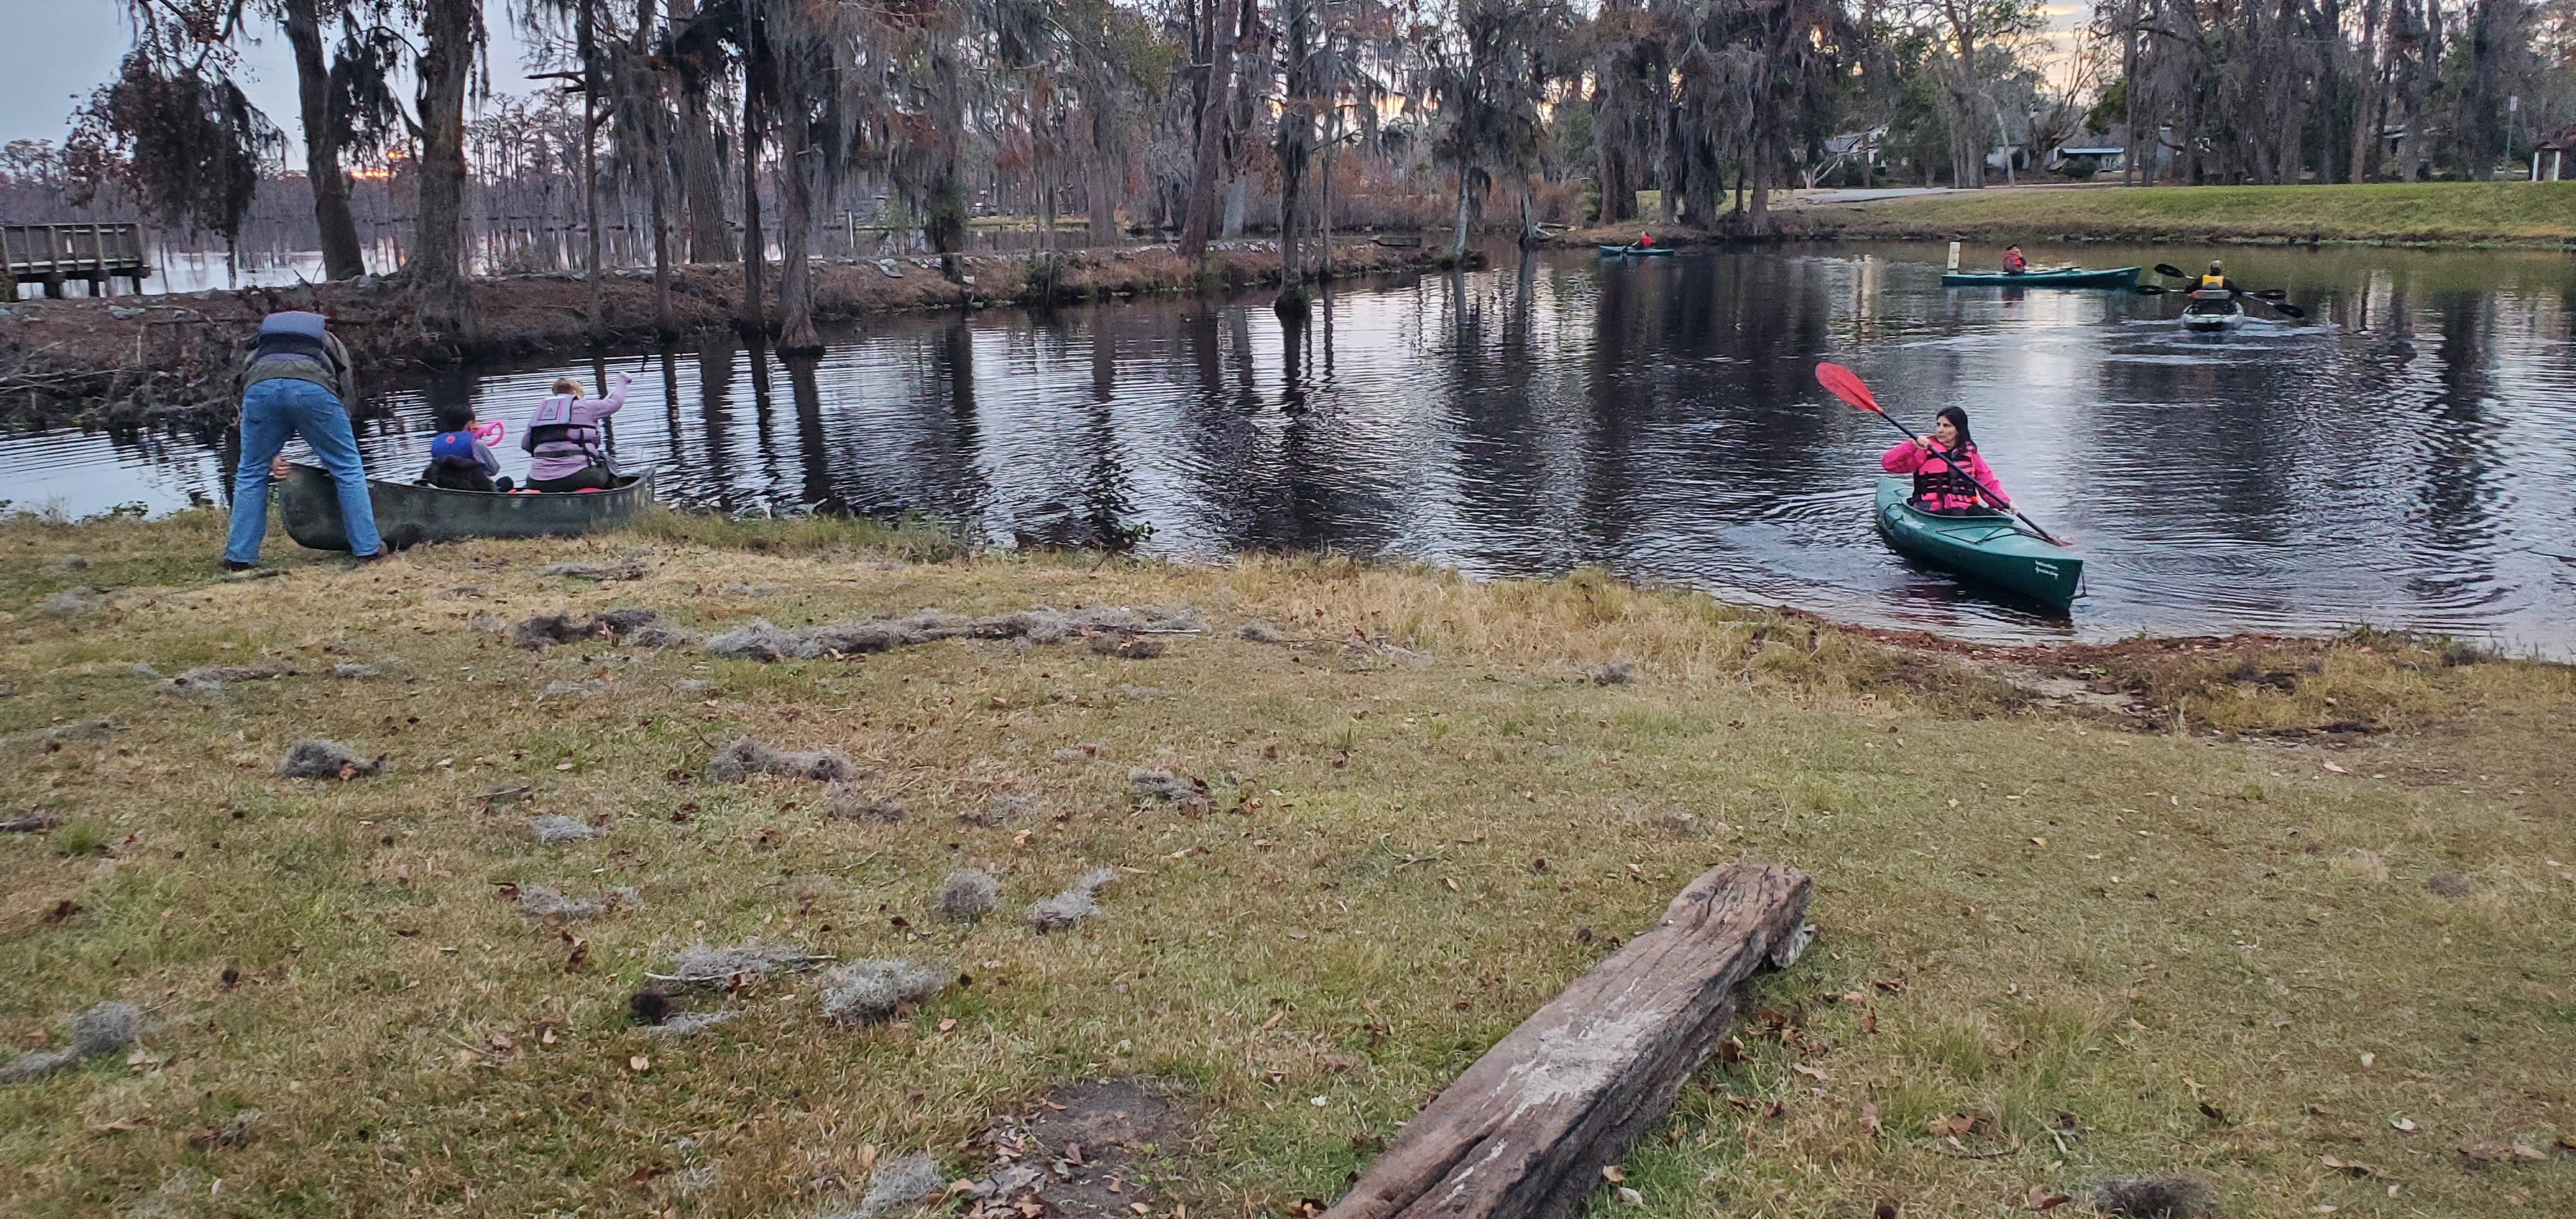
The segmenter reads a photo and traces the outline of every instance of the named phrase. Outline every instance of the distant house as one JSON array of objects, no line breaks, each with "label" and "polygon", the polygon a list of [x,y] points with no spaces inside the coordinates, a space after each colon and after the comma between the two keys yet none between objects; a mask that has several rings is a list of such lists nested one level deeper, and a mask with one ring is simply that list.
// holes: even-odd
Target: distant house
[{"label": "distant house", "polygon": [[2101,170],[2115,172],[2120,171],[2127,149],[2117,145],[2087,144],[2083,145],[2064,145],[2056,149],[2049,163],[2052,169],[2074,158],[2083,157],[2096,158]]}]

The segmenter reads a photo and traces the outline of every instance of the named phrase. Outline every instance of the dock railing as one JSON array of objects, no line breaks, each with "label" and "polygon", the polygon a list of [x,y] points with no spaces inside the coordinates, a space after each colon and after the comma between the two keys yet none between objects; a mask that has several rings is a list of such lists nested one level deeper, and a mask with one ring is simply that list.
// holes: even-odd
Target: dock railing
[{"label": "dock railing", "polygon": [[115,279],[127,279],[134,291],[141,292],[142,281],[153,273],[145,253],[142,226],[134,223],[100,224],[0,224],[0,270],[13,285],[8,295],[15,297],[15,283],[42,283],[47,297],[61,298],[66,282],[85,281],[92,295],[104,295]]}]

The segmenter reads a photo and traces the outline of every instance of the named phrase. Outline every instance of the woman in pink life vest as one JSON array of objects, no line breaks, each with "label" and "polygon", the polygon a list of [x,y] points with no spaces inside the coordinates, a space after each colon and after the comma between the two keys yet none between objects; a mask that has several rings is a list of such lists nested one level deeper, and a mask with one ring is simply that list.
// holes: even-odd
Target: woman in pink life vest
[{"label": "woman in pink life vest", "polygon": [[1981,501],[2000,507],[2009,507],[2010,501],[1973,442],[1966,413],[1955,406],[1941,409],[1928,439],[1907,439],[1882,454],[1882,468],[1890,474],[1912,474],[1915,483],[1911,503],[1930,512],[1965,512]]},{"label": "woman in pink life vest", "polygon": [[532,416],[521,446],[533,457],[525,488],[545,493],[611,488],[617,477],[605,448],[601,421],[620,410],[633,377],[623,372],[616,375],[614,387],[604,399],[584,399],[579,383],[571,377],[559,378],[552,386],[553,395],[542,402]]}]

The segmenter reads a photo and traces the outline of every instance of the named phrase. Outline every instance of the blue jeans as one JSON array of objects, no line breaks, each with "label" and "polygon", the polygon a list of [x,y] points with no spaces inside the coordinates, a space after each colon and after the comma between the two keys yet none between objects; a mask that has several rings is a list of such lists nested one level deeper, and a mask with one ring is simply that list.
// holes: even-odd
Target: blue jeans
[{"label": "blue jeans", "polygon": [[226,561],[245,563],[257,561],[267,528],[271,461],[281,452],[289,436],[302,436],[334,479],[351,553],[368,556],[382,549],[350,418],[336,394],[316,383],[294,379],[272,379],[254,383],[244,392],[240,423],[241,451],[234,486],[229,533],[223,556]]}]

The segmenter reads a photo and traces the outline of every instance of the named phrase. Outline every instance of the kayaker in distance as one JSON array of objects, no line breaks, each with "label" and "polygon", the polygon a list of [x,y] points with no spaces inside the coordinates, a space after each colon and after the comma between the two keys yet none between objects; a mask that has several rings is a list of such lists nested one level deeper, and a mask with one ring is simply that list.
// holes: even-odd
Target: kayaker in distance
[{"label": "kayaker in distance", "polygon": [[2027,260],[2018,246],[2014,245],[2006,248],[2001,256],[2003,274],[2016,276],[2023,274],[2028,268]]},{"label": "kayaker in distance", "polygon": [[2194,282],[2191,290],[2195,295],[2201,291],[2225,291],[2230,301],[2248,294],[2226,275],[2222,260],[2213,260],[2209,265],[2208,270]]},{"label": "kayaker in distance", "polygon": [[1912,474],[1915,488],[1909,502],[1926,511],[1937,513],[1963,513],[1976,507],[1981,498],[2003,508],[2011,503],[1974,444],[1965,412],[1956,406],[1941,409],[1928,439],[1911,438],[1890,448],[1882,456],[1882,469],[1891,474]]},{"label": "kayaker in distance", "polygon": [[1653,239],[1650,232],[1642,232],[1636,244],[1637,248],[1644,249],[1653,248]]}]

